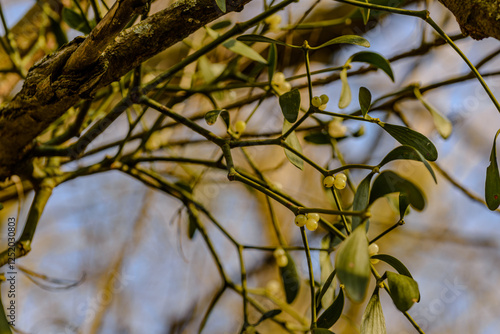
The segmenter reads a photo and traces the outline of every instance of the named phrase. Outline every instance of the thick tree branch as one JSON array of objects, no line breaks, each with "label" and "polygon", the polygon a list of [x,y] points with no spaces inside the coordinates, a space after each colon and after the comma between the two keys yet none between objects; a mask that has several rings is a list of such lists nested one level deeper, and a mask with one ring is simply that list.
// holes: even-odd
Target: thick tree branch
[{"label": "thick tree branch", "polygon": [[454,14],[461,28],[463,33],[469,35],[473,38],[479,40],[488,37],[493,37],[500,40],[500,4],[498,0],[438,0],[442,3]]},{"label": "thick tree branch", "polygon": [[[99,89],[118,79],[139,64],[185,38],[204,25],[223,15],[213,0],[181,0],[130,28],[118,34],[116,33],[141,9],[140,4],[146,5],[146,0],[119,0],[102,21],[86,40],[77,38],[53,54],[44,58],[31,69],[20,93],[7,105],[0,109],[0,181],[13,174],[22,174],[29,173],[29,165],[24,163],[32,141],[46,128],[82,98],[89,98]],[[249,0],[229,0],[227,4],[227,12],[240,11]]]}]

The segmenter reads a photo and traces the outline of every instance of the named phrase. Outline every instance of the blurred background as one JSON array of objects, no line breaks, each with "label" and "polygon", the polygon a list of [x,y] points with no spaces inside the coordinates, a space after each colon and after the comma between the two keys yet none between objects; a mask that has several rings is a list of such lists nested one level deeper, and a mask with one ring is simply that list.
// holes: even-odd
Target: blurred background
[{"label": "blurred background", "polygon": [[[17,284],[18,297],[17,328],[24,333],[56,334],[63,333],[196,333],[210,302],[222,284],[213,260],[198,232],[191,240],[186,233],[188,217],[180,202],[117,171],[75,179],[56,188],[43,214],[29,255],[17,261],[20,266],[51,278],[30,280],[30,275],[19,274]],[[407,266],[420,287],[421,300],[408,311],[426,333],[499,333],[500,290],[495,287],[500,278],[499,212],[490,212],[484,204],[475,201],[437,172],[437,186],[421,163],[405,161],[390,164],[390,168],[417,183],[426,194],[427,206],[423,212],[412,211],[403,225],[379,240],[380,253],[394,255]],[[438,167],[471,193],[483,198],[485,173],[494,136],[500,125],[500,117],[477,80],[467,80],[426,92],[425,98],[452,121],[453,133],[447,140],[442,139],[434,128],[431,116],[419,101],[407,99],[396,104],[411,126],[432,140],[439,151]],[[247,245],[274,246],[279,244],[272,229],[265,196],[239,183],[229,183],[225,173],[196,166],[182,167],[174,163],[155,166],[159,172],[179,178],[203,173],[203,178],[195,191],[195,197],[204,204],[235,239]],[[422,87],[469,74],[467,66],[448,45],[433,47],[425,55],[408,57],[392,62],[395,83],[380,71],[348,78],[355,99],[345,112],[357,111],[357,93],[360,86],[370,88],[374,99],[412,83],[420,83]],[[435,39],[435,33],[418,18],[386,14],[371,21],[371,29],[345,24],[310,30],[297,30],[291,38],[295,41],[309,40],[311,45],[348,33],[362,34],[371,44],[370,49],[389,59]],[[321,175],[307,165],[302,172],[288,162],[280,146],[248,149],[258,165],[276,186],[309,206],[331,208],[332,200],[323,189]],[[366,123],[363,136],[346,138],[338,143],[347,163],[377,164],[398,143],[376,126]],[[241,296],[226,290],[211,313],[203,333],[237,333],[242,322]],[[245,250],[249,288],[268,288],[281,278],[270,251]],[[182,129],[164,131],[162,139],[171,144],[165,150],[177,155],[214,159],[217,151],[211,144],[174,145],[190,137],[190,133]],[[265,100],[247,126],[246,133],[253,134],[263,130],[281,132],[282,118],[276,97]],[[207,231],[231,279],[239,283],[240,270],[236,248],[208,221]],[[452,37],[461,32],[452,14],[438,1],[409,1],[407,9],[429,9],[434,20]],[[457,44],[474,64],[500,48],[499,41],[490,38],[480,41],[458,37]],[[342,65],[353,52],[362,51],[361,47],[349,46],[316,53],[311,58],[313,70]],[[388,333],[414,333],[412,326],[394,306],[390,298],[382,291],[381,297]],[[376,203],[368,237],[375,236],[397,222],[399,216],[385,199]],[[368,297],[363,304],[347,303],[342,319],[331,329],[336,333],[357,333]],[[302,251],[291,252],[303,281],[299,296],[292,306],[307,319],[309,298],[306,259]],[[307,143],[299,131],[304,154],[322,166],[340,167],[328,146]],[[276,203],[273,208],[289,245],[302,246],[300,233],[293,223],[294,215]],[[344,17],[346,9],[334,1],[321,1],[307,18],[307,22]],[[186,53],[186,45],[180,43],[145,63],[158,72],[176,62]],[[33,0],[1,1],[8,25],[14,25],[34,4]],[[297,21],[314,2],[301,0],[280,12],[282,28]],[[302,58],[283,54],[278,68],[288,76],[305,73]],[[330,97],[329,110],[337,112],[341,85],[339,80],[315,88],[315,95],[326,94]],[[126,122],[119,120],[91,145],[96,147],[127,134]],[[210,110],[206,100],[194,97],[177,107],[184,115],[196,115]],[[6,218],[17,216],[18,200],[9,200],[0,214],[2,249],[6,247]],[[254,0],[240,13],[231,13],[220,20],[243,21],[262,11],[262,1]],[[33,195],[29,191],[21,202],[20,225],[24,221]],[[260,333],[279,333],[283,330],[269,320],[258,327]],[[311,246],[318,248],[326,231],[307,232]],[[256,105],[230,111],[233,120],[246,118]],[[485,78],[495,96],[500,96],[500,81],[496,75]],[[500,66],[498,56],[480,68],[483,73],[492,72]],[[211,56],[212,61],[224,61],[228,52],[218,48]],[[386,113],[373,112],[375,116],[400,125],[399,119]],[[367,173],[355,170],[349,175],[357,186]],[[313,252],[314,273],[320,281],[319,253]],[[359,123],[345,121],[349,133],[358,131]],[[170,1],[155,1],[152,12],[166,7]],[[256,296],[268,309],[277,308],[269,299]],[[247,95],[236,90],[227,99],[235,101]],[[213,130],[222,134],[225,130],[220,121]],[[346,203],[353,199],[348,190],[342,195]],[[195,42],[201,38],[197,32],[188,39]],[[381,273],[389,268],[380,263],[376,266]],[[15,84],[10,96],[20,88],[20,82]],[[70,39],[80,33],[69,31]],[[273,33],[280,37],[286,29]],[[256,313],[250,317],[255,321],[260,316]]]}]

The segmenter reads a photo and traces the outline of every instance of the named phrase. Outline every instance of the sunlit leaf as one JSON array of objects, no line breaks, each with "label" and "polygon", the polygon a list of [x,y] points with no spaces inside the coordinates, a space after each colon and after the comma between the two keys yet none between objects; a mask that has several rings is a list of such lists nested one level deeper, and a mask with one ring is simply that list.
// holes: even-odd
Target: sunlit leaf
[{"label": "sunlit leaf", "polygon": [[403,178],[397,174],[391,171],[385,171],[380,173],[373,183],[370,195],[370,204],[379,198],[391,193],[402,193],[406,195],[411,205],[418,210],[422,210],[425,206],[425,198],[421,190],[411,182]]},{"label": "sunlit leaf", "polygon": [[281,41],[275,40],[264,36],[253,34],[249,34],[247,35],[243,35],[238,37],[237,39],[238,41],[253,42],[260,42],[276,44],[295,48],[301,48],[301,46],[297,46],[288,44]]},{"label": "sunlit leaf", "polygon": [[360,302],[364,299],[368,285],[370,276],[370,265],[368,249],[368,243],[366,235],[366,231],[364,223],[357,228],[346,238],[337,251],[335,264],[338,278],[345,287],[346,292],[349,298],[356,302]]},{"label": "sunlit leaf", "polygon": [[403,145],[411,146],[418,150],[427,160],[432,161],[437,160],[438,154],[437,150],[433,143],[426,137],[418,132],[406,127],[381,122],[377,123],[388,133],[399,142]]},{"label": "sunlit leaf", "polygon": [[380,162],[378,166],[381,167],[386,164],[392,161],[401,159],[406,160],[410,160],[419,161],[423,163],[430,173],[436,184],[437,180],[435,174],[432,168],[421,153],[413,147],[409,146],[399,146],[394,149],[386,155],[382,161]]},{"label": "sunlit leaf", "polygon": [[420,299],[420,295],[418,285],[416,281],[412,278],[405,275],[397,274],[390,271],[386,272],[391,298],[396,306],[401,312],[405,312],[409,310],[416,301],[417,303]]},{"label": "sunlit leaf", "polygon": [[360,36],[354,35],[343,35],[345,36],[340,36],[335,38],[316,47],[311,47],[312,50],[315,50],[323,48],[330,45],[337,44],[350,44],[357,45],[365,47],[369,47],[370,45],[368,41],[364,38]]},{"label": "sunlit leaf", "polygon": [[359,92],[359,100],[360,108],[364,117],[366,116],[369,110],[371,105],[371,101],[372,97],[370,92],[367,88],[363,87],[360,87]]},{"label": "sunlit leaf", "polygon": [[279,104],[281,108],[283,114],[285,118],[288,122],[293,123],[297,120],[300,107],[301,98],[300,93],[298,89],[294,89],[279,96]]},{"label": "sunlit leaf", "polygon": [[451,135],[453,127],[451,122],[446,116],[441,113],[434,107],[424,99],[418,87],[414,86],[414,93],[417,98],[431,114],[433,118],[434,124],[438,132],[443,139],[447,139]]},{"label": "sunlit leaf", "polygon": [[496,151],[496,142],[497,138],[500,133],[500,130],[498,130],[495,136],[490,156],[490,164],[487,168],[486,172],[485,191],[485,198],[487,205],[490,210],[496,210],[500,204],[500,177],[497,160]]},{"label": "sunlit leaf", "polygon": [[411,274],[404,264],[396,258],[390,255],[384,254],[376,254],[371,257],[371,258],[380,260],[390,265],[395,269],[397,270],[399,274],[407,276],[411,278],[413,278]]},{"label": "sunlit leaf", "polygon": [[316,304],[318,308],[320,304],[320,303],[324,296],[330,288],[334,288],[332,285],[333,280],[336,275],[336,270],[333,270],[328,277],[323,285],[323,286],[318,296],[317,297]]},{"label": "sunlit leaf", "polygon": [[284,267],[279,268],[285,292],[286,300],[289,304],[293,302],[297,296],[299,292],[300,286],[300,279],[297,272],[295,264],[292,257],[286,251],[286,255],[288,259],[288,264]]},{"label": "sunlit leaf", "polygon": [[[375,173],[369,173],[360,183],[356,191],[353,201],[353,211],[360,211],[365,210],[368,206],[369,202],[370,190],[370,186],[371,180],[374,174]],[[359,224],[361,224],[362,219],[358,216],[352,216],[352,230],[356,229]]]},{"label": "sunlit leaf", "polygon": [[[299,141],[294,131],[292,131],[285,140],[285,143],[298,152],[302,154],[302,149]],[[304,165],[303,159],[291,151],[285,148],[285,153],[289,161],[298,168],[302,170]],[[285,119],[284,122],[282,134],[286,133],[290,127],[293,125]]]},{"label": "sunlit leaf", "polygon": [[380,69],[386,73],[390,77],[393,82],[394,80],[394,75],[390,64],[388,60],[381,55],[377,53],[369,51],[361,51],[351,56],[350,61],[353,62],[362,62],[367,63],[375,67]]},{"label": "sunlit leaf", "polygon": [[380,288],[376,287],[374,292],[368,303],[362,318],[362,322],[360,330],[360,334],[387,334],[386,329],[385,320],[382,308],[379,297],[379,289]]},{"label": "sunlit leaf", "polygon": [[340,289],[339,293],[333,304],[328,307],[317,320],[317,325],[319,328],[323,328],[327,329],[333,326],[338,320],[342,314],[343,309],[344,305],[344,294],[342,289]]},{"label": "sunlit leaf", "polygon": [[[263,64],[267,64],[267,60],[263,58],[260,54],[253,49],[247,45],[235,39],[230,39],[225,42],[222,45],[229,50],[233,52]],[[205,27],[208,34],[214,39],[219,38],[219,33],[209,27]]]},{"label": "sunlit leaf", "polygon": [[340,109],[346,108],[350,103],[352,98],[351,96],[351,92],[347,78],[347,68],[344,68],[340,73],[340,77],[342,84],[341,92],[338,106],[339,106]]},{"label": "sunlit leaf", "polygon": [[222,12],[225,13],[226,13],[226,0],[216,0],[217,5]]}]

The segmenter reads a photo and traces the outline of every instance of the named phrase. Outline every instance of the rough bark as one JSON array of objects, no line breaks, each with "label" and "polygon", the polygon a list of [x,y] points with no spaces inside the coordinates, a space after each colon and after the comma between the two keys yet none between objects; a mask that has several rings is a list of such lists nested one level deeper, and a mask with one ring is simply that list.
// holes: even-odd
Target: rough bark
[{"label": "rough bark", "polygon": [[500,0],[440,0],[454,15],[461,28],[462,32],[478,40],[488,37],[493,37],[500,40]]},{"label": "rough bark", "polygon": [[[29,165],[25,163],[25,157],[34,139],[55,120],[65,113],[67,109],[82,99],[89,98],[99,89],[113,82],[144,61],[185,38],[204,25],[223,15],[213,0],[181,0],[132,27],[120,32],[132,17],[146,4],[146,0],[119,0],[95,29],[86,39],[78,38],[64,46],[55,53],[48,56],[31,68],[22,89],[10,103],[0,109],[0,181],[14,174],[25,174]],[[227,4],[227,12],[238,11],[251,0],[229,0]]]}]

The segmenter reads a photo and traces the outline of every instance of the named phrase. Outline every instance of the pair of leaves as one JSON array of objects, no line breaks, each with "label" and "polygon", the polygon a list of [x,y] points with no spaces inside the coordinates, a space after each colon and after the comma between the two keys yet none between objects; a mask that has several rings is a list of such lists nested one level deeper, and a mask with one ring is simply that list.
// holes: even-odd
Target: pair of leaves
[{"label": "pair of leaves", "polygon": [[296,266],[294,262],[292,257],[290,256],[288,252],[284,252],[288,259],[287,266],[279,268],[285,292],[286,300],[288,304],[292,303],[298,295],[300,288],[300,279],[296,269]]},{"label": "pair of leaves", "polygon": [[409,146],[399,146],[387,154],[384,158],[379,164],[378,166],[381,167],[386,164],[392,161],[401,159],[406,160],[411,160],[418,161],[422,162],[427,169],[430,173],[436,184],[437,180],[435,174],[432,168],[421,153],[413,147]]},{"label": "pair of leaves", "polygon": [[370,194],[369,205],[379,198],[391,193],[396,193],[404,194],[408,200],[409,203],[416,209],[420,211],[424,209],[425,205],[425,198],[422,192],[418,187],[408,180],[391,171],[384,171],[375,179]]},{"label": "pair of leaves", "polygon": [[[247,45],[237,40],[233,39],[229,39],[221,44],[229,50],[235,53],[253,60],[259,62],[263,64],[267,64],[267,60],[262,57],[259,53]],[[206,30],[209,36],[215,39],[219,37],[219,33],[209,27],[205,27]]]},{"label": "pair of leaves", "polygon": [[[346,108],[350,103],[352,98],[347,76],[347,70],[351,62],[364,62],[384,71],[394,82],[394,75],[392,69],[388,60],[378,53],[367,51],[363,51],[354,54],[348,59],[340,73],[340,77],[342,85],[340,98],[338,107],[341,109]],[[360,103],[364,116],[368,110],[371,100],[371,94],[368,95],[369,91],[365,88],[360,91]],[[364,101],[368,100],[369,95],[369,100],[368,104]]]},{"label": "pair of leaves", "polygon": [[335,266],[339,280],[345,287],[346,292],[350,299],[356,302],[361,302],[365,297],[370,277],[370,262],[368,248],[368,243],[365,226],[363,224],[358,227],[346,238],[337,251]]},{"label": "pair of leaves", "polygon": [[424,156],[426,160],[433,161],[437,160],[438,154],[437,150],[433,143],[426,137],[418,132],[407,127],[381,122],[376,123],[383,128],[386,132],[403,145],[414,147],[416,149]]},{"label": "pair of leaves", "polygon": [[485,189],[485,198],[488,208],[493,211],[497,209],[500,205],[500,177],[497,160],[496,151],[496,142],[497,138],[500,133],[500,130],[498,130],[495,136],[490,156],[490,164],[487,168],[486,172]]}]

